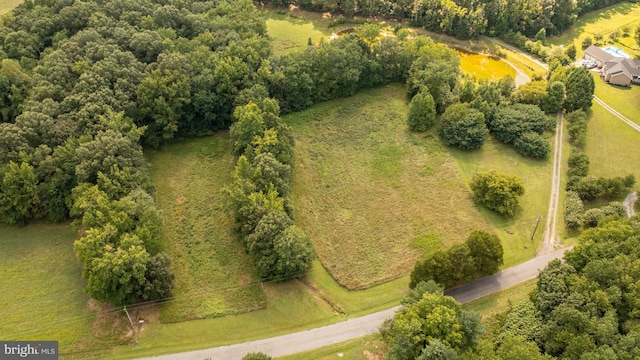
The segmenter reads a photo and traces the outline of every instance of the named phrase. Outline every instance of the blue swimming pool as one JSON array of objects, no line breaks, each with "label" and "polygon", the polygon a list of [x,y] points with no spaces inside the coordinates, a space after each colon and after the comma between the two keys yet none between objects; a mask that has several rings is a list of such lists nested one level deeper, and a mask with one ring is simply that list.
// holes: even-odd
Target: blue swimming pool
[{"label": "blue swimming pool", "polygon": [[621,57],[629,59],[631,59],[633,58],[629,55],[623,52],[622,48],[617,48],[610,46],[606,46],[608,47],[603,48],[604,51],[616,57]]}]

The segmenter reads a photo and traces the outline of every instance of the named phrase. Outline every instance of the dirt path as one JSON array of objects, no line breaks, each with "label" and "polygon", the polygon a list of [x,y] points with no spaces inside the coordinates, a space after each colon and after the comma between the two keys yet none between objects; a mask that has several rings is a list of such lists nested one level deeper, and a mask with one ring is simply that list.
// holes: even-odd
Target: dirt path
[{"label": "dirt path", "polygon": [[634,207],[635,202],[637,199],[637,192],[633,192],[629,194],[628,194],[623,203],[627,211],[627,216],[630,217],[634,216],[636,213]]},{"label": "dirt path", "polygon": [[623,115],[607,104],[599,98],[594,95],[593,99],[600,105],[624,122],[633,128],[637,131],[640,132],[640,125],[639,125],[627,118]]},{"label": "dirt path", "polygon": [[554,148],[553,170],[552,177],[552,184],[550,197],[546,220],[546,226],[542,245],[538,252],[538,256],[550,253],[554,251],[557,237],[556,230],[557,212],[559,203],[561,171],[562,167],[562,151],[563,143],[562,139],[563,135],[563,113],[559,112],[557,116],[557,121]]},{"label": "dirt path", "polygon": [[490,37],[484,36],[479,36],[484,40],[492,42],[510,50],[516,52],[530,60],[535,63],[539,66],[548,71],[548,65],[540,60],[533,57],[529,54],[524,52],[521,50],[498,39]]}]

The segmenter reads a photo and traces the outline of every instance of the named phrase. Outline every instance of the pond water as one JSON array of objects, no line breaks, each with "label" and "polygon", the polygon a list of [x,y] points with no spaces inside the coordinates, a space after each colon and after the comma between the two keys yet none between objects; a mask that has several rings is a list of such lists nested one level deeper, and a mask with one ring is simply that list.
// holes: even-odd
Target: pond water
[{"label": "pond water", "polygon": [[499,79],[509,74],[512,78],[516,79],[516,70],[510,65],[498,58],[476,53],[471,53],[456,49],[456,52],[460,58],[460,66],[462,71],[470,75],[474,75],[478,79]]}]

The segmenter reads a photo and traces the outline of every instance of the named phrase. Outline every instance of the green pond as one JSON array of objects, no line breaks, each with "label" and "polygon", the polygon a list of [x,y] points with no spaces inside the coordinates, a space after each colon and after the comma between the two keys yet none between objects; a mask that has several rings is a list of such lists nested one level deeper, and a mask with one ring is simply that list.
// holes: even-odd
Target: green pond
[{"label": "green pond", "polygon": [[481,54],[465,52],[457,49],[456,52],[460,58],[460,67],[462,71],[470,75],[474,75],[478,79],[499,79],[509,74],[512,78],[516,79],[516,70],[511,66],[500,59]]}]

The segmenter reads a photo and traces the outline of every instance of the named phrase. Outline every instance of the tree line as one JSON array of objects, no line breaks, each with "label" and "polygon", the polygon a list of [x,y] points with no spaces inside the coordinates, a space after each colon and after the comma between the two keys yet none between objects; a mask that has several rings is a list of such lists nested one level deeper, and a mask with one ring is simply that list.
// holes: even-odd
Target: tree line
[{"label": "tree line", "polygon": [[245,249],[254,256],[260,276],[266,278],[305,273],[313,253],[304,231],[292,225],[293,212],[288,195],[293,156],[291,131],[280,121],[279,114],[301,110],[317,102],[353,94],[361,89],[395,81],[410,81],[418,88],[427,69],[440,69],[441,78],[428,79],[441,107],[454,95],[459,69],[455,52],[424,37],[409,39],[401,32],[397,38],[376,39],[369,26],[343,38],[310,46],[304,52],[273,57],[264,20],[250,1],[191,2],[35,0],[25,2],[4,18],[0,34],[0,70],[3,106],[0,116],[0,221],[20,226],[33,218],[56,222],[72,217],[84,236],[73,246],[84,267],[83,276],[87,281],[86,293],[97,299],[116,305],[170,297],[172,278],[169,256],[164,255],[158,233],[161,223],[142,146],[158,147],[170,139],[206,135],[229,126],[238,162],[232,178],[243,186],[242,206],[234,210]]},{"label": "tree line", "polygon": [[577,246],[565,254],[565,261],[553,260],[538,275],[536,287],[525,300],[510,304],[510,309],[505,313],[494,315],[488,326],[483,326],[478,313],[466,311],[451,297],[443,295],[442,287],[432,281],[420,281],[403,301],[404,306],[396,315],[381,326],[380,332],[390,348],[384,358],[390,360],[439,359],[455,360],[572,359],[588,360],[595,359],[629,360],[640,358],[640,333],[638,325],[640,271],[640,230],[636,218],[628,219],[610,219],[582,233]]},{"label": "tree line", "polygon": [[297,5],[307,10],[336,12],[346,15],[378,16],[409,21],[412,26],[423,27],[428,30],[440,32],[463,39],[473,38],[482,35],[497,36],[509,33],[520,33],[532,39],[543,28],[548,35],[561,33],[575,23],[577,17],[591,11],[621,2],[625,0],[518,0],[511,1],[503,0],[423,0],[419,1],[397,0],[322,0],[318,1],[304,0],[293,1],[283,0],[271,0],[270,3],[280,6]]}]

